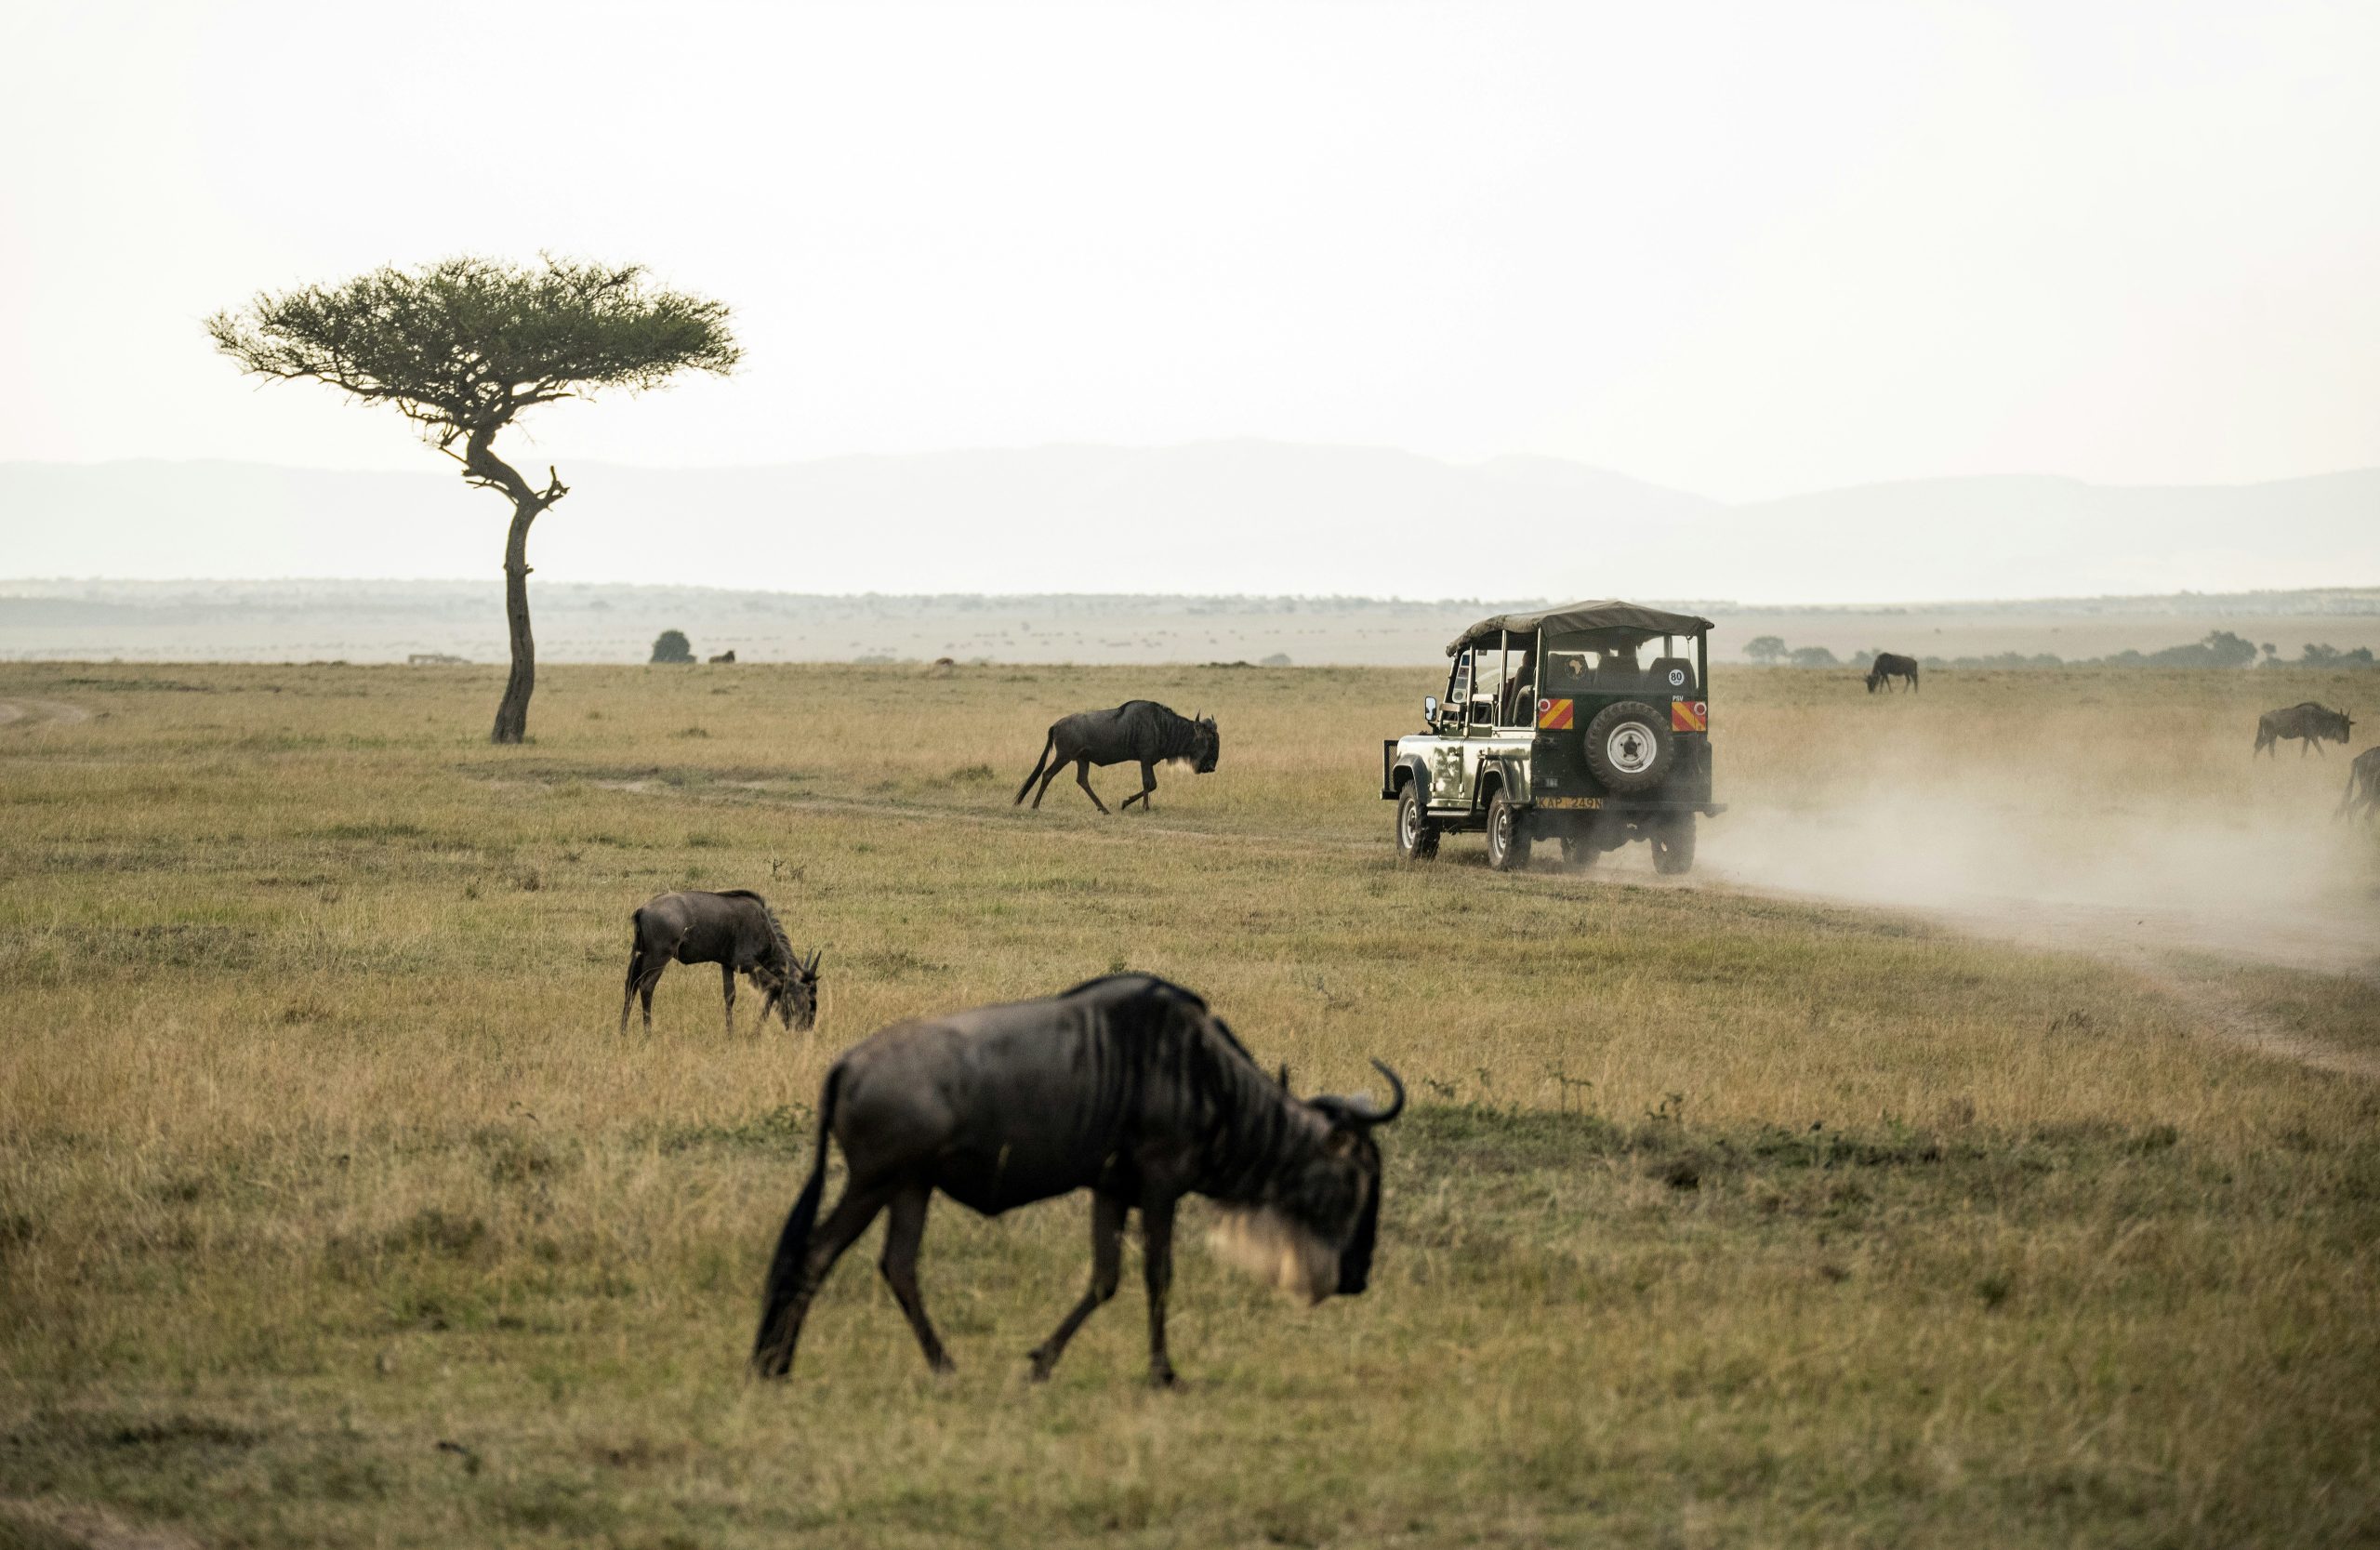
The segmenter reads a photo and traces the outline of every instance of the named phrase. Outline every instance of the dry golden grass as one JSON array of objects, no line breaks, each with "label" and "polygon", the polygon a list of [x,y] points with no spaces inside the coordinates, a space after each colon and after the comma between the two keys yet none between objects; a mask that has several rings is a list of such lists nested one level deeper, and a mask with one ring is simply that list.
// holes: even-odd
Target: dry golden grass
[{"label": "dry golden grass", "polygon": [[[0,728],[0,1535],[60,1536],[67,1507],[225,1543],[688,1544],[1839,1543],[2351,1543],[2375,1532],[2380,1088],[2228,1042],[2202,991],[2305,1040],[2369,1051],[2373,841],[2328,822],[2344,761],[2247,762],[2255,709],[2354,687],[2286,674],[1946,674],[1891,702],[1838,675],[1734,672],[1714,695],[1724,815],[1684,886],[1625,856],[1598,874],[1494,876],[1460,838],[1433,868],[1396,866],[1377,787],[1377,739],[1410,725],[1428,675],[1377,670],[549,669],[522,749],[480,742],[498,677],[487,669],[6,666],[0,694],[96,712]],[[791,1384],[754,1388],[740,1376],[764,1252],[800,1180],[817,1078],[836,1051],[895,1016],[1049,990],[1123,964],[1183,979],[1304,1087],[1359,1085],[1373,1053],[1406,1071],[1419,1106],[1395,1132],[1374,1292],[1303,1312],[1213,1264],[1192,1221],[1174,1305],[1183,1394],[1144,1392],[1137,1285],[1091,1323],[1047,1390],[1025,1384],[1024,1360],[1088,1274],[1086,1207],[1057,1203],[985,1225],[944,1203],[927,1236],[925,1292],[962,1371],[930,1380],[862,1245],[830,1282]],[[664,978],[654,1037],[614,1035],[630,907],[665,887],[736,885],[769,893],[799,946],[827,945],[820,1029],[722,1035],[708,970]],[[1220,774],[1164,771],[1154,815],[1103,819],[1063,780],[1038,814],[1009,805],[1051,718],[1138,693],[1222,718]],[[1969,923],[2089,952],[1996,942],[1902,907],[1937,896]]]}]

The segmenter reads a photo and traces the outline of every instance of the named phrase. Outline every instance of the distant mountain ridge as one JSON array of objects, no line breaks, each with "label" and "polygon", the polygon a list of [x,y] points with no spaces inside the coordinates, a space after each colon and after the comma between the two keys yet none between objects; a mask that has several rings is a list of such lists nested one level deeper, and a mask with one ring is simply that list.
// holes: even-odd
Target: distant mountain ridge
[{"label": "distant mountain ridge", "polygon": [[[2366,585],[2380,579],[2380,468],[2241,486],[2106,486],[2051,477],[1988,476],[1901,482],[1732,506],[1560,458],[1515,454],[1461,466],[1396,450],[1228,440],[1152,448],[1070,445],[851,457],[742,468],[665,470],[579,461],[562,470],[574,493],[538,523],[531,555],[543,579],[747,587],[807,593],[1064,592],[1439,597],[1620,595],[1855,603]],[[0,463],[0,573],[11,576],[395,578],[493,575],[502,540],[504,507],[426,457],[420,472],[340,471],[223,462]]]}]

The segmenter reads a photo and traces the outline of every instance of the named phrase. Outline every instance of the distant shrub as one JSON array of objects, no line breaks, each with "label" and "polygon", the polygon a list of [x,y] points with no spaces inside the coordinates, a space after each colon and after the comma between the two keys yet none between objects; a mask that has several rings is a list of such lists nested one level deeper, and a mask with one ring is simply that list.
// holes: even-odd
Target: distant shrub
[{"label": "distant shrub", "polygon": [[1834,654],[1828,648],[1821,646],[1805,646],[1792,649],[1787,657],[1793,667],[1808,669],[1829,668],[1840,665]]},{"label": "distant shrub", "polygon": [[1786,656],[1788,648],[1782,638],[1775,635],[1763,635],[1749,642],[1744,648],[1744,655],[1753,662],[1762,665],[1774,665]]},{"label": "distant shrub", "polygon": [[1262,659],[1261,665],[1269,668],[1281,668],[1292,665],[1290,656],[1285,653],[1275,653]]},{"label": "distant shrub", "polygon": [[2235,668],[2248,665],[2256,659],[2258,653],[2255,644],[2230,631],[2215,630],[2198,643],[2163,649],[2149,655],[2147,664],[2158,667],[2216,668]]},{"label": "distant shrub", "polygon": [[650,662],[654,664],[689,664],[694,662],[695,658],[687,636],[682,631],[673,629],[665,630],[654,642]]}]

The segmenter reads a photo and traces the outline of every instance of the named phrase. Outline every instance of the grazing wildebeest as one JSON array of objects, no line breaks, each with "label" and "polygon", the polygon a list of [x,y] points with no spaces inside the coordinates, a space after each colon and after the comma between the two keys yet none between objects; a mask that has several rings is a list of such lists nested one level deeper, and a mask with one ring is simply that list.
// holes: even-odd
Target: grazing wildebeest
[{"label": "grazing wildebeest", "polygon": [[[1080,1324],[1117,1291],[1127,1212],[1142,1212],[1152,1384],[1173,1381],[1163,1330],[1176,1201],[1189,1192],[1223,1203],[1240,1247],[1263,1256],[1268,1273],[1312,1301],[1366,1290],[1377,1228],[1382,1159],[1372,1132],[1402,1112],[1406,1093],[1394,1071],[1375,1061],[1395,1095],[1385,1112],[1360,1097],[1297,1098],[1262,1068],[1196,993],[1151,975],[1124,974],[1092,980],[1051,999],[986,1007],[890,1027],[841,1055],[823,1080],[813,1168],[782,1230],[769,1270],[751,1365],[761,1377],[787,1373],[811,1301],[839,1256],[886,1207],[891,1213],[879,1266],[933,1370],[952,1367],[922,1305],[915,1266],[934,1189],[987,1216],[1086,1187],[1092,1192],[1091,1288],[1031,1357],[1033,1377],[1045,1380]],[[840,1145],[849,1172],[841,1196],[823,1223],[818,1222],[829,1136]]]},{"label": "grazing wildebeest", "polygon": [[2309,748],[2317,749],[2323,739],[2348,743],[2352,722],[2346,712],[2328,709],[2311,701],[2266,712],[2260,717],[2254,752],[2277,751],[2278,741],[2294,738],[2301,741],[2301,759]]},{"label": "grazing wildebeest", "polygon": [[1879,652],[1865,680],[1868,691],[1872,694],[1883,688],[1889,690],[1888,681],[1895,678],[1905,678],[1911,692],[1918,688],[1919,664],[1915,658],[1898,654]]},{"label": "grazing wildebeest", "polygon": [[1033,806],[1038,810],[1048,785],[1069,762],[1077,766],[1078,783],[1104,815],[1109,811],[1087,780],[1090,766],[1138,762],[1144,788],[1120,804],[1127,809],[1137,800],[1145,807],[1156,787],[1155,767],[1158,762],[1186,762],[1198,774],[1213,772],[1220,749],[1216,725],[1212,718],[1184,718],[1155,701],[1132,700],[1112,709],[1081,712],[1063,718],[1051,726],[1041,755],[1012,803],[1022,803],[1027,790],[1033,791]]},{"label": "grazing wildebeest", "polygon": [[2360,808],[2367,819],[2380,821],[2380,745],[2360,753],[2351,763],[2344,797],[2334,817],[2350,816]]},{"label": "grazing wildebeest", "polygon": [[734,664],[737,660],[735,652],[731,649],[721,654],[714,655],[708,658],[708,663],[713,665],[727,664]]},{"label": "grazing wildebeest", "polygon": [[727,1030],[732,1033],[737,974],[747,974],[766,995],[760,1022],[774,1010],[789,1030],[808,1030],[815,1022],[820,949],[804,960],[794,955],[783,929],[762,896],[747,889],[720,892],[677,892],[658,895],[632,913],[633,942],[620,1018],[620,1033],[626,1034],[630,1003],[641,996],[644,1028],[651,1032],[654,987],[669,962],[717,963],[721,971]]}]

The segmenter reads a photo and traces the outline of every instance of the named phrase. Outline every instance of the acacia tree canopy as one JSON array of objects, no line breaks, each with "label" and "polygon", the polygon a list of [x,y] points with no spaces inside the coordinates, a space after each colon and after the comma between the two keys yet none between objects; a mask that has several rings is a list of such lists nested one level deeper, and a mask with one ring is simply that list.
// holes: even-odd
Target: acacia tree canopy
[{"label": "acacia tree canopy", "polygon": [[497,430],[527,407],[609,389],[650,391],[687,369],[726,375],[739,361],[724,304],[652,286],[641,265],[612,266],[546,258],[538,269],[463,256],[411,270],[390,266],[337,285],[258,294],[246,308],[217,313],[205,325],[217,346],[252,374],[279,378],[314,378],[360,399],[392,403],[442,447],[478,430]]},{"label": "acacia tree canopy", "polygon": [[343,283],[258,295],[245,308],[216,313],[205,325],[216,346],[251,374],[275,379],[317,379],[359,400],[390,404],[418,426],[426,439],[461,463],[466,481],[505,493],[514,507],[505,562],[512,666],[492,740],[520,742],[534,682],[534,653],[525,592],[527,532],[536,516],[569,493],[554,470],[540,489],[494,453],[493,437],[526,408],[608,390],[648,391],[688,370],[727,375],[740,361],[725,304],[654,285],[641,265],[604,265],[545,256],[537,268],[462,256],[418,268],[384,267]]}]

